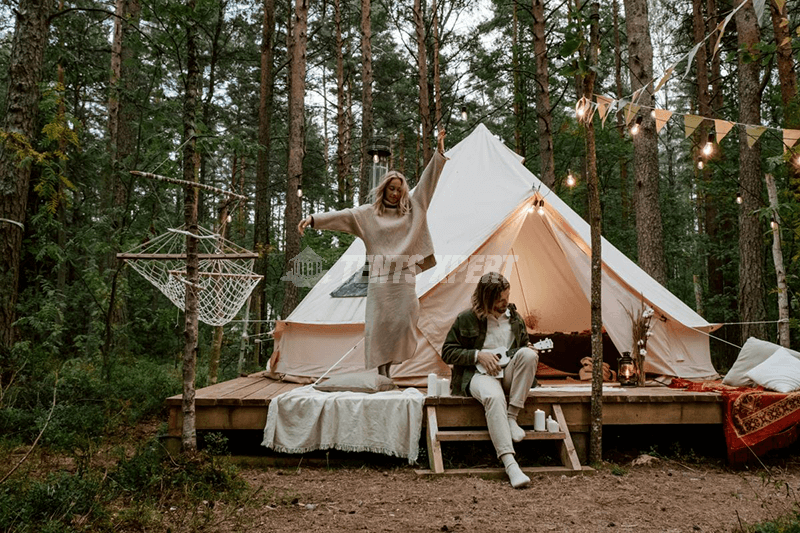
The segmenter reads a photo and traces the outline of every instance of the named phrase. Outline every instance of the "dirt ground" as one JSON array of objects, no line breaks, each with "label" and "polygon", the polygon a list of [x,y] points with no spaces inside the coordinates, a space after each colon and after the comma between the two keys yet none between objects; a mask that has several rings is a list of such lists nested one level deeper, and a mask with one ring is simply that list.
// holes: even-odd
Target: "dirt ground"
[{"label": "dirt ground", "polygon": [[296,466],[280,468],[272,466],[242,466],[242,474],[250,486],[251,500],[235,509],[218,504],[214,508],[213,531],[326,532],[471,532],[475,531],[590,532],[743,532],[747,525],[782,517],[797,509],[800,486],[800,462],[788,456],[774,464],[733,470],[718,461],[684,463],[673,459],[652,458],[645,465],[605,463],[593,473],[574,476],[535,475],[529,488],[514,491],[506,479],[485,479],[478,477],[419,477],[412,467],[398,463],[388,466],[373,463],[360,466]]}]

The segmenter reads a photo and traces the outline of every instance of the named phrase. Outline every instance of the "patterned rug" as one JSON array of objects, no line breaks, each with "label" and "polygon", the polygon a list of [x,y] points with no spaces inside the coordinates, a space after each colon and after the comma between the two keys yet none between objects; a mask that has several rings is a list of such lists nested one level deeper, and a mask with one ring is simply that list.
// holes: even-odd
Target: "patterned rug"
[{"label": "patterned rug", "polygon": [[800,422],[800,391],[786,394],[766,390],[762,387],[732,387],[724,385],[719,381],[693,382],[675,377],[669,387],[693,391],[716,392],[724,397],[724,417],[723,421],[729,464],[738,464],[747,462],[771,450],[788,446],[798,439],[798,422]]}]

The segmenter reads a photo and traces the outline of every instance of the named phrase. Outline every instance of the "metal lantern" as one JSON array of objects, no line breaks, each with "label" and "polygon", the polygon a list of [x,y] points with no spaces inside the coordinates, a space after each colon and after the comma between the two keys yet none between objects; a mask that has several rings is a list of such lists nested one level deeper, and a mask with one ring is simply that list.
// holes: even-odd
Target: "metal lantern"
[{"label": "metal lantern", "polygon": [[370,179],[370,190],[374,190],[379,184],[381,179],[389,171],[389,159],[391,152],[387,144],[384,140],[375,140],[367,152],[371,158],[372,164]]},{"label": "metal lantern", "polygon": [[618,358],[618,371],[617,375],[620,385],[625,386],[637,386],[637,371],[636,366],[629,352],[623,352],[622,356]]}]

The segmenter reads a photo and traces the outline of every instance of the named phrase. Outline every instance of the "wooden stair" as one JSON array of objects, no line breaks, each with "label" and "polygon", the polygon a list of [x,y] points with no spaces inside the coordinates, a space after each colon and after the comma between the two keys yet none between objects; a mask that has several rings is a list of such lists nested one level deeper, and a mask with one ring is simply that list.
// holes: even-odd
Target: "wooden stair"
[{"label": "wooden stair", "polygon": [[[459,441],[482,441],[491,440],[488,430],[439,429],[437,411],[438,405],[425,405],[425,415],[427,448],[430,470],[417,470],[417,474],[421,475],[440,474],[476,474],[481,475],[505,472],[502,468],[494,469],[461,469],[445,471],[441,443]],[[563,467],[547,467],[523,468],[523,471],[534,473],[547,473],[574,474],[593,469],[581,465],[560,404],[551,403],[552,415],[559,425],[560,432],[548,432],[526,431],[525,440],[541,440],[560,441],[560,454]]]}]

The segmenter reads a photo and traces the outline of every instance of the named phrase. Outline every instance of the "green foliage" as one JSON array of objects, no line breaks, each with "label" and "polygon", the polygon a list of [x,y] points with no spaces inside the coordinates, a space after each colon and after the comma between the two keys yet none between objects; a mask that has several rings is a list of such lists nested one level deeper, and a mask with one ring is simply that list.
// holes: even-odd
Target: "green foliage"
[{"label": "green foliage", "polygon": [[795,511],[795,512],[775,520],[765,522],[747,527],[746,531],[749,533],[800,533],[800,512]]},{"label": "green foliage", "polygon": [[90,475],[83,475],[64,472],[53,473],[41,480],[26,480],[12,481],[0,486],[0,528],[4,531],[21,533],[48,532],[68,532],[79,531],[73,526],[77,522],[88,520],[97,523],[107,520],[107,512],[104,507],[108,496],[102,489],[101,473],[97,471]]}]

